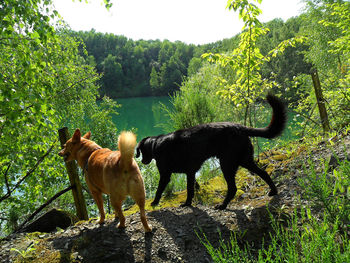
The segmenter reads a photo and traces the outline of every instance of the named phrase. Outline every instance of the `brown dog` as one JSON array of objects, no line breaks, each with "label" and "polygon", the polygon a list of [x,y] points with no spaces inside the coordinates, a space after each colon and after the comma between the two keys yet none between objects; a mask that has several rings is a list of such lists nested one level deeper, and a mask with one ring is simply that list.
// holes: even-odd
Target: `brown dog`
[{"label": "brown dog", "polygon": [[143,179],[138,166],[134,158],[134,149],[136,145],[136,136],[131,132],[122,132],[118,139],[118,143],[119,151],[112,151],[106,148],[102,148],[94,142],[90,140],[91,132],[86,133],[82,138],[79,128],[75,130],[74,136],[65,143],[64,147],[58,154],[63,157],[66,162],[76,160],[85,173],[85,178],[90,191],[98,207],[100,214],[99,224],[104,222],[105,216],[103,204],[102,193],[109,194],[112,206],[115,210],[115,216],[119,218],[118,228],[125,228],[125,218],[122,212],[122,203],[125,199],[127,195],[131,196],[140,208],[141,221],[146,232],[151,231],[146,218],[144,206],[145,206],[145,192]]}]

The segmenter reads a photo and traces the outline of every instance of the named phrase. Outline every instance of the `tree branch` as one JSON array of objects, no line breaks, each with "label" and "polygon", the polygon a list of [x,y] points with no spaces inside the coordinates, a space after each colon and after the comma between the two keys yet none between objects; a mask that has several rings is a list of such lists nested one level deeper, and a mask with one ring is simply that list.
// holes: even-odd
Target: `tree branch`
[{"label": "tree branch", "polygon": [[26,174],[25,176],[20,179],[12,189],[11,188],[10,190],[8,186],[8,192],[5,195],[0,198],[0,202],[1,202],[6,199],[9,198],[14,191],[16,189],[17,189],[20,184],[35,171],[35,170],[47,156],[52,150],[57,142],[57,138],[48,150],[36,163]]},{"label": "tree branch", "polygon": [[54,98],[64,93],[68,90],[72,88],[82,82],[92,77],[96,77],[99,75],[97,74],[94,74],[90,75],[80,80],[75,82],[66,88],[59,92],[53,96],[50,97],[53,98]]},{"label": "tree branch", "polygon": [[10,192],[10,189],[7,176],[9,170],[12,164],[13,163],[9,163],[9,164],[4,174],[6,187],[8,192]]}]

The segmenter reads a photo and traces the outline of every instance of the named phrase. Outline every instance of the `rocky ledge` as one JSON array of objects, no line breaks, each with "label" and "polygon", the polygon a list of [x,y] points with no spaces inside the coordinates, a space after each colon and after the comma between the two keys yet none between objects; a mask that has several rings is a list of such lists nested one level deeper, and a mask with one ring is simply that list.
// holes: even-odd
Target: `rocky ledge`
[{"label": "rocky ledge", "polygon": [[336,167],[338,158],[342,160],[350,158],[350,134],[338,138],[334,138],[333,142],[323,141],[312,147],[303,149],[294,146],[294,152],[283,154],[288,155],[287,159],[274,157],[272,152],[266,156],[274,166],[274,179],[279,189],[279,195],[274,197],[267,197],[268,190],[265,184],[257,183],[247,186],[242,195],[231,202],[227,209],[223,211],[213,209],[214,205],[203,205],[198,203],[191,207],[171,207],[154,210],[148,209],[147,216],[153,229],[152,233],[145,234],[141,224],[138,212],[127,216],[126,229],[122,230],[116,228],[117,220],[108,219],[102,226],[92,220],[78,223],[64,230],[48,233],[13,234],[0,242],[0,262],[89,262],[93,263],[104,262],[213,262],[202,242],[210,242],[214,247],[218,247],[221,241],[229,241],[231,236],[235,234],[239,242],[247,242],[252,246],[260,248],[263,238],[268,238],[271,229],[269,212],[278,217],[288,216],[297,203],[296,193],[300,193],[296,178],[305,176],[304,169],[308,167],[306,160],[311,158],[317,163],[322,159],[326,160],[332,167]]}]

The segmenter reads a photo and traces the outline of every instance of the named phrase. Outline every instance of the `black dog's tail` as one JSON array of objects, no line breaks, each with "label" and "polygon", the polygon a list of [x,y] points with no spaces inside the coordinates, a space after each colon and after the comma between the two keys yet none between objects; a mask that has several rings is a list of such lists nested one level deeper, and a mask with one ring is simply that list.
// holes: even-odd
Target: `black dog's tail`
[{"label": "black dog's tail", "polygon": [[287,119],[286,108],[282,101],[276,97],[270,94],[268,94],[266,98],[268,102],[272,108],[273,113],[272,114],[272,118],[270,123],[267,127],[263,128],[249,128],[247,127],[245,131],[248,136],[259,137],[261,137],[271,139],[276,137],[280,135],[283,131],[286,125]]}]

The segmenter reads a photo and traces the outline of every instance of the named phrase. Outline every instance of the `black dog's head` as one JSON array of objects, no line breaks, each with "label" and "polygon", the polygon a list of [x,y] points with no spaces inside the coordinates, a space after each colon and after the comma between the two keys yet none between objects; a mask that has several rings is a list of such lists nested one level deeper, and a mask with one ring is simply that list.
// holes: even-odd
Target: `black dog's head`
[{"label": "black dog's head", "polygon": [[153,146],[154,142],[152,138],[150,137],[146,137],[140,141],[136,149],[136,157],[137,159],[140,155],[140,151],[142,154],[142,158],[141,162],[144,164],[149,164],[153,158]]}]

